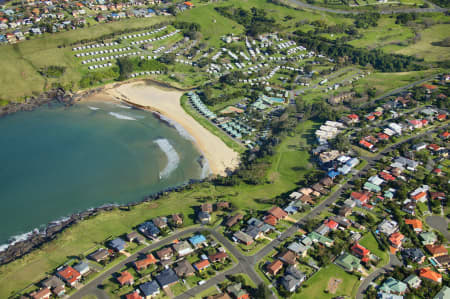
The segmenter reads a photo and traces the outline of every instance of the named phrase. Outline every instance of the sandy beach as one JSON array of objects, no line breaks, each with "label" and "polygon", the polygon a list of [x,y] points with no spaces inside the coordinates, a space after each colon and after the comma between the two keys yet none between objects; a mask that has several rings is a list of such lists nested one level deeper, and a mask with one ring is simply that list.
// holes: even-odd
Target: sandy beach
[{"label": "sandy beach", "polygon": [[101,92],[86,98],[89,100],[119,100],[128,102],[145,108],[158,113],[181,125],[194,139],[197,147],[207,160],[210,168],[213,175],[226,175],[226,169],[234,170],[239,165],[239,155],[231,149],[219,138],[202,126],[181,107],[180,100],[183,93],[180,91],[149,85],[144,82],[134,82],[115,87],[107,88]]}]

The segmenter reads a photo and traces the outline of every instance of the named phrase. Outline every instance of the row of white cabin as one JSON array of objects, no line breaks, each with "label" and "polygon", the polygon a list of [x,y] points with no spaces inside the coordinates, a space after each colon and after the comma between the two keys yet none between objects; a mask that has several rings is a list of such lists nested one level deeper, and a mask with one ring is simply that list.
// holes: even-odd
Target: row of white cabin
[{"label": "row of white cabin", "polygon": [[286,49],[291,47],[297,44],[293,41],[286,41],[288,42],[284,42],[277,45],[278,48],[281,49]]},{"label": "row of white cabin", "polygon": [[191,65],[192,67],[193,63],[193,62],[186,60],[179,59],[175,59],[176,62],[188,65]]},{"label": "row of white cabin", "polygon": [[99,48],[104,47],[110,47],[120,45],[116,42],[111,42],[111,43],[93,44],[94,45],[81,46],[72,48],[72,51],[79,51],[89,49]]},{"label": "row of white cabin", "polygon": [[156,41],[163,40],[172,36],[178,33],[179,31],[180,30],[176,30],[164,35],[159,37],[142,40],[136,41],[131,42],[132,45],[137,45],[150,42]]},{"label": "row of white cabin", "polygon": [[277,66],[266,76],[250,79],[239,79],[239,82],[246,83],[263,82],[263,83],[272,78],[275,74],[280,68],[280,66]]},{"label": "row of white cabin", "polygon": [[335,138],[338,133],[342,131],[343,128],[345,128],[344,124],[340,122],[330,121],[326,121],[325,124],[321,125],[319,129],[315,131],[316,138],[317,138],[320,144],[328,143],[327,142],[328,140],[333,139]]},{"label": "row of white cabin", "polygon": [[142,33],[129,35],[121,37],[121,39],[129,39],[139,37],[146,36],[158,33],[159,32],[166,29],[167,27],[168,26],[163,26],[163,27],[156,29],[157,30]]},{"label": "row of white cabin", "polygon": [[105,64],[97,65],[89,66],[88,69],[91,70],[102,68],[108,67],[112,66],[112,63],[107,63]]},{"label": "row of white cabin", "polygon": [[138,52],[131,52],[129,53],[124,53],[110,56],[106,57],[101,57],[85,60],[82,61],[82,64],[86,64],[103,61],[106,61],[119,58],[122,57],[133,56],[141,54]]},{"label": "row of white cabin", "polygon": [[109,53],[120,52],[131,50],[131,47],[123,47],[125,48],[120,48],[108,49],[97,51],[88,52],[75,54],[76,57],[81,57],[98,55],[107,54]]},{"label": "row of white cabin", "polygon": [[132,78],[145,75],[160,74],[164,73],[161,71],[142,71],[144,72],[140,72],[132,74],[129,76]]}]

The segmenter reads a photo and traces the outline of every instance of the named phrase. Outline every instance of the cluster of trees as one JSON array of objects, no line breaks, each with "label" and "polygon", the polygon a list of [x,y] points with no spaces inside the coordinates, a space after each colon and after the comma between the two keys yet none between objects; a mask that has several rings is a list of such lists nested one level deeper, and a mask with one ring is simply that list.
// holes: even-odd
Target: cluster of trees
[{"label": "cluster of trees", "polygon": [[277,27],[274,19],[269,17],[264,9],[259,9],[254,7],[250,9],[250,11],[240,8],[235,8],[232,6],[226,6],[222,7],[217,7],[215,8],[220,14],[233,20],[242,25],[246,28],[246,34],[251,36],[255,36],[259,34],[275,31]]},{"label": "cluster of trees", "polygon": [[185,36],[189,37],[191,39],[196,39],[198,38],[197,33],[200,32],[201,27],[200,24],[192,22],[177,21],[173,23],[173,25],[174,27],[182,31],[184,35]]},{"label": "cluster of trees", "polygon": [[383,72],[391,72],[414,71],[423,69],[423,67],[417,63],[420,61],[413,57],[395,54],[387,54],[379,50],[369,50],[361,48],[355,48],[349,45],[338,44],[338,42],[319,37],[305,35],[302,31],[293,32],[298,36],[296,41],[309,49],[320,52],[332,58],[337,59],[341,57],[348,57],[349,62],[365,66],[369,64],[375,68]]},{"label": "cluster of trees", "polygon": [[416,20],[417,16],[417,14],[415,13],[401,13],[396,16],[396,24],[406,24],[410,21],[412,21]]},{"label": "cluster of trees", "polygon": [[58,78],[62,76],[64,74],[66,67],[60,66],[52,66],[54,65],[43,68],[39,71],[41,75],[50,78]]},{"label": "cluster of trees", "polygon": [[127,57],[123,57],[116,60],[119,67],[119,75],[118,80],[124,80],[128,78],[132,73],[142,71],[167,71],[167,67],[160,62],[156,60],[152,60],[140,59],[135,57],[133,58]]},{"label": "cluster of trees", "polygon": [[116,78],[119,76],[119,69],[116,65],[114,67],[102,70],[98,70],[94,72],[90,72],[83,76],[79,83],[80,87],[83,88],[87,88]]},{"label": "cluster of trees", "polygon": [[366,13],[362,14],[358,14],[354,15],[354,20],[355,18],[354,25],[358,28],[363,28],[365,29],[371,27],[376,27],[378,24],[378,19],[379,21],[381,15],[378,13]]}]

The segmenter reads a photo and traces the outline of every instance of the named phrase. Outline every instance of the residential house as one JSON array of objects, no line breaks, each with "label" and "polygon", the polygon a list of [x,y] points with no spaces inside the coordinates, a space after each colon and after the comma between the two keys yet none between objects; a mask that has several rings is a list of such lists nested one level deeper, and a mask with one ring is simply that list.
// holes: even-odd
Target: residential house
[{"label": "residential house", "polygon": [[293,293],[301,284],[301,281],[293,276],[289,274],[285,275],[281,278],[281,283],[285,289],[289,292]]},{"label": "residential house", "polygon": [[284,250],[283,252],[279,254],[277,258],[285,263],[289,265],[293,265],[297,264],[296,255],[295,253],[289,250]]},{"label": "residential house", "polygon": [[449,268],[450,260],[450,255],[446,254],[445,255],[441,255],[434,258],[435,260],[438,264],[439,268],[445,270]]},{"label": "residential house", "polygon": [[425,245],[425,247],[430,254],[434,257],[436,257],[443,256],[448,254],[448,250],[442,245],[435,245],[431,244],[429,245]]},{"label": "residential house", "polygon": [[210,223],[211,219],[211,215],[207,212],[200,211],[197,215],[197,217],[200,223],[202,224],[206,224]]},{"label": "residential house", "polygon": [[415,214],[415,210],[417,205],[416,202],[411,200],[407,199],[402,207],[402,211],[403,211],[409,214],[414,216]]},{"label": "residential house", "polygon": [[144,224],[139,225],[138,230],[140,232],[145,236],[150,239],[154,239],[155,238],[160,234],[160,230],[156,227],[154,223],[150,221],[146,222],[142,223]]},{"label": "residential house", "polygon": [[208,213],[212,213],[213,211],[213,205],[210,203],[205,203],[201,205],[201,211]]},{"label": "residential house", "polygon": [[253,238],[244,232],[240,231],[239,231],[235,233],[234,232],[233,237],[238,241],[239,241],[244,244],[248,246],[249,245],[250,245],[254,242]]},{"label": "residential house", "polygon": [[221,293],[219,294],[218,294],[206,297],[206,299],[231,299],[231,297],[226,293]]},{"label": "residential house", "polygon": [[338,210],[340,211],[338,212],[339,216],[346,217],[348,217],[352,212],[352,208],[347,206],[344,206]]},{"label": "residential house", "polygon": [[358,243],[357,242],[351,247],[351,251],[358,257],[362,259],[368,257],[370,254],[370,250],[369,250],[362,246]]},{"label": "residential house", "polygon": [[220,252],[213,254],[209,256],[208,257],[211,263],[219,262],[223,262],[222,263],[228,258],[228,254],[225,252]]},{"label": "residential house", "polygon": [[172,221],[173,225],[178,226],[182,225],[183,223],[183,219],[180,214],[173,214],[172,217]]},{"label": "residential house", "polygon": [[168,268],[163,270],[157,275],[156,276],[156,280],[161,287],[162,288],[164,289],[165,288],[175,284],[178,282],[178,278],[175,272],[170,268]]},{"label": "residential house", "polygon": [[81,278],[81,274],[70,266],[67,266],[61,270],[57,272],[57,276],[62,279],[65,283],[72,287],[74,287],[76,284]]},{"label": "residential house", "polygon": [[320,185],[321,183],[324,187],[329,188],[333,186],[333,180],[329,177],[325,177],[320,180]]},{"label": "residential house", "polygon": [[65,293],[65,285],[63,281],[59,278],[56,276],[52,276],[48,278],[47,278],[41,282],[42,286],[48,289],[50,289],[55,296],[62,297]]},{"label": "residential house", "polygon": [[117,278],[117,280],[121,286],[128,285],[133,285],[134,283],[134,277],[127,271],[123,271]]},{"label": "residential house", "polygon": [[88,264],[85,262],[81,262],[77,264],[72,267],[77,271],[83,276],[89,273],[90,272],[90,268]]},{"label": "residential house", "polygon": [[177,263],[177,265],[174,269],[176,273],[177,276],[181,278],[190,276],[194,275],[195,271],[190,262],[185,259]]},{"label": "residential house", "polygon": [[195,247],[193,248],[198,248],[202,246],[204,244],[206,244],[206,239],[202,234],[198,234],[189,238],[189,242]]},{"label": "residential house", "polygon": [[90,258],[95,261],[98,262],[105,260],[109,257],[109,253],[106,249],[102,248],[100,248],[93,253],[89,255],[89,259]]},{"label": "residential house", "polygon": [[210,266],[210,262],[206,259],[202,260],[193,264],[193,266],[198,272],[202,272],[202,271]]},{"label": "residential house", "polygon": [[280,208],[276,206],[274,206],[268,211],[268,215],[269,214],[273,216],[278,220],[285,219],[288,215],[285,211]]},{"label": "residential house", "polygon": [[250,297],[248,293],[244,290],[243,291],[241,283],[237,283],[227,287],[227,292],[231,294],[232,294],[235,299],[250,299]]},{"label": "residential house", "polygon": [[50,290],[46,288],[43,288],[39,290],[31,293],[30,295],[32,299],[49,299],[51,295],[51,294]]},{"label": "residential house", "polygon": [[419,234],[420,239],[422,239],[422,244],[425,245],[432,245],[436,243],[437,241],[437,237],[435,233],[433,232],[423,232]]},{"label": "residential house", "polygon": [[178,256],[182,257],[190,254],[194,251],[192,247],[190,246],[189,242],[185,241],[182,241],[172,245],[173,249],[177,254]]},{"label": "residential house", "polygon": [[145,299],[149,299],[154,297],[160,294],[160,288],[158,284],[155,280],[152,280],[139,285],[139,289],[144,297]]},{"label": "residential house", "polygon": [[367,182],[364,183],[363,188],[364,189],[368,191],[377,193],[381,191],[381,187],[372,183],[367,181]]},{"label": "residential house", "polygon": [[406,248],[401,251],[403,258],[404,258],[408,259],[415,263],[422,264],[425,260],[426,257],[422,250],[418,248]]},{"label": "residential house", "polygon": [[226,201],[221,201],[216,204],[216,208],[219,210],[225,210],[230,208],[230,203]]},{"label": "residential house", "polygon": [[417,289],[421,285],[421,281],[419,277],[417,275],[411,274],[405,280],[404,278],[404,282],[409,286],[409,288],[413,289]]},{"label": "residential house", "polygon": [[392,234],[398,230],[398,224],[396,221],[392,220],[384,219],[378,226],[378,231],[388,236]]},{"label": "residential house", "polygon": [[402,295],[407,291],[407,287],[406,283],[397,280],[391,277],[388,277],[379,288],[379,290],[385,293],[391,294]]},{"label": "residential house", "polygon": [[[334,244],[333,240],[324,236],[319,234],[319,233],[312,231],[314,232],[309,233],[308,236],[308,237],[312,242],[321,244],[325,246],[330,247]],[[303,239],[302,242],[303,244]]]},{"label": "residential house", "polygon": [[167,228],[167,218],[165,217],[157,217],[153,219],[152,220],[152,221],[159,230],[161,230]]},{"label": "residential house", "polygon": [[389,236],[389,241],[392,246],[393,247],[397,249],[401,247],[402,246],[402,242],[405,237],[404,235],[399,232],[395,232]]},{"label": "residential house", "polygon": [[360,268],[360,260],[354,256],[348,253],[345,253],[341,255],[335,260],[335,264],[336,264],[341,267],[345,270],[349,272],[358,271]]},{"label": "residential house", "polygon": [[[146,298],[145,298],[140,295],[138,291],[133,291],[135,292],[130,293],[125,296],[125,299],[147,299],[147,296]],[[152,298],[153,297],[148,297],[148,298]]]},{"label": "residential house", "polygon": [[140,271],[146,269],[147,269],[147,267],[151,265],[156,264],[157,261],[153,254],[147,254],[145,258],[143,259],[138,260],[134,262],[134,267],[135,265],[136,270]]},{"label": "residential house", "polygon": [[226,226],[230,228],[231,227],[243,219],[243,215],[239,213],[237,214],[232,216],[228,218],[225,224]]},{"label": "residential house", "polygon": [[137,232],[133,231],[133,232],[126,234],[126,238],[128,242],[132,242],[136,240],[137,240],[140,235]]},{"label": "residential house", "polygon": [[283,262],[277,259],[276,260],[266,266],[266,269],[268,273],[274,276],[283,268]]},{"label": "residential house", "polygon": [[125,250],[127,244],[126,243],[123,239],[119,238],[117,238],[108,242],[108,246],[112,248],[114,250],[118,252],[121,252]]},{"label": "residential house", "polygon": [[410,194],[410,198],[416,200],[414,201],[426,202],[428,198],[427,197],[427,193],[429,189],[430,188],[426,185],[423,185],[423,186],[416,189]]},{"label": "residential house", "polygon": [[405,224],[410,225],[416,233],[418,233],[422,232],[422,226],[423,228],[422,221],[418,219],[405,219]]},{"label": "residential house", "polygon": [[249,225],[245,230],[244,232],[255,240],[262,238],[264,234],[263,233],[260,227],[252,226],[254,225]]},{"label": "residential house", "polygon": [[450,287],[446,286],[443,286],[443,287],[439,292],[434,298],[435,299],[446,299],[450,298]]},{"label": "residential house", "polygon": [[394,159],[394,163],[397,163],[403,167],[411,171],[415,171],[417,167],[419,164],[418,162],[413,160],[402,157],[396,157],[398,158]]},{"label": "residential house", "polygon": [[329,228],[331,230],[336,230],[338,228],[339,224],[335,221],[331,219],[326,219],[323,224]]},{"label": "residential house", "polygon": [[304,245],[304,244],[296,242],[292,242],[287,248],[288,250],[293,252],[298,255],[302,257],[306,257],[309,247]]},{"label": "residential house", "polygon": [[419,270],[419,274],[420,278],[426,279],[440,284],[441,282],[442,284],[442,275],[438,273],[433,271],[429,268],[422,268]]},{"label": "residential house", "polygon": [[352,192],[350,196],[350,200],[351,199],[355,202],[357,206],[361,207],[364,204],[368,202],[370,193],[368,192]]},{"label": "residential house", "polygon": [[173,256],[173,249],[170,247],[166,247],[157,251],[156,254],[160,260],[168,260],[172,258]]}]

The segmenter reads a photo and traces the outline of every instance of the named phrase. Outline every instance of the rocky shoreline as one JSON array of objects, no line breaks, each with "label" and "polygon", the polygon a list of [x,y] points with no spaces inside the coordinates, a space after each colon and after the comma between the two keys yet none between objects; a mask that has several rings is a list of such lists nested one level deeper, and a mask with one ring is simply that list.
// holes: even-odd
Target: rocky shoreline
[{"label": "rocky shoreline", "polygon": [[29,233],[26,239],[14,242],[9,244],[8,248],[0,252],[0,266],[11,262],[37,249],[45,243],[54,240],[62,231],[79,222],[104,212],[110,211],[116,208],[126,210],[130,208],[146,202],[154,201],[171,192],[179,192],[187,188],[190,188],[190,185],[204,181],[205,180],[190,180],[189,182],[177,187],[172,187],[145,197],[143,200],[120,205],[118,204],[109,204],[94,208],[81,212],[72,214],[72,215],[61,220],[50,222],[45,228],[40,230],[36,229]]}]

